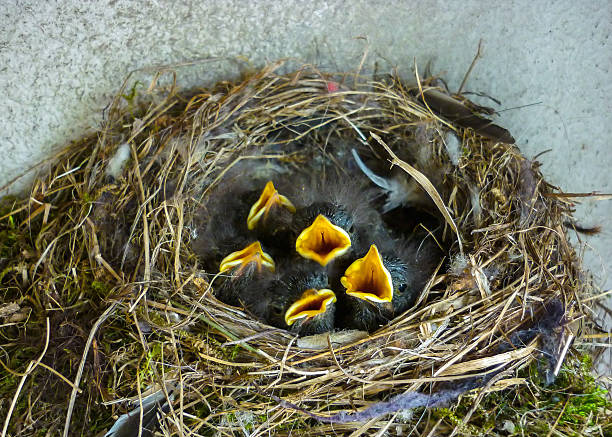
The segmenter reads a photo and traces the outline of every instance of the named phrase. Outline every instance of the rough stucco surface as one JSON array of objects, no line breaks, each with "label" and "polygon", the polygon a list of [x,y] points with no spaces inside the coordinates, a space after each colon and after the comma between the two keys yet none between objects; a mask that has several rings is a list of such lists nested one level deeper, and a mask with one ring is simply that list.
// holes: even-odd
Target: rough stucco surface
[{"label": "rough stucco surface", "polygon": [[[221,0],[213,1],[113,0],[102,2],[83,2],[79,0],[24,1],[4,0],[0,12],[0,139],[0,188],[59,147],[100,125],[103,110],[129,71],[139,68],[215,56],[244,56],[257,67],[281,57],[293,57],[334,70],[354,69],[358,65],[365,42],[354,37],[367,36],[370,46],[370,60],[382,60],[385,66],[395,65],[408,77],[415,58],[421,67],[431,60],[436,73],[441,73],[455,91],[474,55],[479,40],[483,38],[483,56],[472,73],[467,88],[497,97],[506,109],[541,101],[539,105],[504,112],[499,122],[511,131],[526,156],[531,157],[547,149],[553,150],[540,157],[546,177],[567,192],[612,191],[612,155],[609,150],[612,113],[610,75],[611,57],[612,3],[603,0],[590,2],[529,0],[498,2],[467,0],[459,2],[435,1],[257,1]],[[612,202],[585,201],[577,210],[585,225],[604,224],[603,234],[584,239],[592,248],[586,252],[587,263],[607,289],[612,283],[607,272],[612,257],[610,221]],[[206,64],[181,70],[181,84],[188,86],[237,73],[236,66],[226,62]],[[28,178],[21,178],[11,189],[27,187]]]}]

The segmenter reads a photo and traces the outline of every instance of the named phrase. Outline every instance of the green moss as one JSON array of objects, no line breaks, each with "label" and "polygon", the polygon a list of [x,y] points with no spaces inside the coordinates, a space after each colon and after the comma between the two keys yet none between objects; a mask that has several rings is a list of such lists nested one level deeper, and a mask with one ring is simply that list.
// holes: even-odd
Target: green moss
[{"label": "green moss", "polygon": [[0,217],[8,216],[0,222],[0,258],[13,259],[19,254],[19,241],[21,238],[21,233],[17,227],[15,217],[11,213],[16,203],[16,200],[9,200],[3,199],[0,202]]},{"label": "green moss", "polygon": [[561,391],[568,392],[565,396],[567,404],[560,420],[575,424],[584,424],[591,425],[595,422],[588,417],[595,417],[598,412],[606,408],[612,408],[612,404],[607,396],[608,391],[598,385],[594,377],[591,373],[592,363],[592,358],[585,354],[577,364],[576,369],[567,368],[563,368],[555,385]]},{"label": "green moss", "polygon": [[19,200],[16,196],[12,196],[8,195],[10,196],[4,196],[4,197],[0,199],[0,217],[2,217],[6,215],[11,213],[15,208],[15,206],[19,201]]},{"label": "green moss", "polygon": [[163,350],[161,342],[156,342],[151,344],[147,353],[142,361],[139,372],[141,384],[145,384],[149,381],[153,380],[155,376],[155,372],[154,372],[152,367],[154,362],[163,362]]},{"label": "green moss", "polygon": [[137,80],[134,83],[127,94],[121,94],[121,97],[129,104],[133,104],[135,99],[138,95],[137,88],[140,86],[144,86],[142,82]]},{"label": "green moss", "polygon": [[16,232],[9,230],[2,230],[0,233],[0,257],[9,259],[13,257],[15,250],[15,246],[18,240],[18,235]]},{"label": "green moss", "polygon": [[595,422],[587,419],[593,414],[596,414],[601,409],[605,408],[609,403],[606,398],[607,390],[600,388],[596,388],[591,393],[577,394],[572,396],[568,405],[567,406],[561,419],[573,423],[584,423],[588,420],[588,425],[591,425]]},{"label": "green moss", "polygon": [[112,289],[112,286],[104,282],[96,280],[93,280],[90,284],[92,290],[96,293],[101,297],[107,297]]},{"label": "green moss", "polygon": [[535,362],[519,371],[517,377],[527,378],[528,384],[497,392],[488,393],[470,418],[468,424],[463,423],[466,415],[473,408],[474,394],[462,396],[459,404],[451,408],[440,408],[435,410],[434,417],[443,420],[450,427],[460,426],[462,433],[472,435],[547,435],[553,423],[557,422],[556,428],[567,435],[577,435],[574,430],[597,424],[601,426],[605,435],[612,435],[612,423],[605,411],[612,409],[612,403],[607,397],[607,391],[600,386],[591,372],[592,362],[588,354],[577,358],[568,358],[554,384],[546,388],[538,371],[539,363]]},{"label": "green moss", "polygon": [[476,435],[482,435],[487,431],[472,424],[465,424],[463,418],[471,406],[460,404],[455,410],[459,411],[453,411],[453,409],[447,408],[439,408],[434,412],[434,416],[438,419],[443,418],[450,425],[454,427],[459,427],[465,434]]},{"label": "green moss", "polygon": [[138,105],[138,88],[144,86],[143,82],[136,80],[127,94],[121,94],[121,97],[127,102],[128,106],[128,111],[131,117],[132,118],[136,118],[135,111]]},{"label": "green moss", "polygon": [[86,192],[85,194],[84,192],[81,198],[82,203],[87,204],[88,204],[92,203],[96,201],[96,197],[91,194]]}]

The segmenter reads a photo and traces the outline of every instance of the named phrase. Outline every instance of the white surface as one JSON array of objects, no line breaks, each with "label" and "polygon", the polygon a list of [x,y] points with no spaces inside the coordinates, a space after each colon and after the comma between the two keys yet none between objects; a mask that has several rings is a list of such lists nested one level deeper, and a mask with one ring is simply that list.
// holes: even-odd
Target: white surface
[{"label": "white surface", "polygon": [[[432,59],[435,72],[441,73],[455,91],[474,55],[479,39],[483,38],[483,56],[472,73],[466,89],[484,92],[501,100],[505,109],[542,101],[540,105],[504,112],[500,123],[511,131],[528,158],[549,148],[553,151],[542,156],[543,170],[549,181],[570,192],[612,191],[610,140],[612,113],[610,75],[611,55],[612,3],[605,1],[454,1],[244,1],[234,0],[202,1],[122,0],[81,4],[81,0],[16,2],[4,0],[0,12],[0,147],[2,153],[0,186],[23,172],[25,168],[50,155],[51,150],[100,126],[102,111],[131,69],[214,56],[246,56],[256,67],[281,57],[293,57],[334,70],[355,69],[365,45],[357,36],[367,36],[370,44],[370,61],[383,59],[383,69],[395,64],[408,77],[415,57],[421,68]],[[612,202],[587,202],[577,212],[586,225],[603,224],[603,234],[585,239],[594,248],[587,253],[587,263],[608,289],[612,284],[607,271],[612,257],[612,241],[609,224]],[[191,85],[237,72],[235,65],[213,63],[182,71],[182,84]],[[27,187],[27,179],[20,179],[21,187]]]}]

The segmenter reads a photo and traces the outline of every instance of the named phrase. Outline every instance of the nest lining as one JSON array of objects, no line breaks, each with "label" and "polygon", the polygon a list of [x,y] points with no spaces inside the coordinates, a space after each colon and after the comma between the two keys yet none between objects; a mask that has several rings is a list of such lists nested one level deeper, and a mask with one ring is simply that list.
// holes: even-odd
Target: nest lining
[{"label": "nest lining", "polygon": [[[47,178],[38,180],[23,208],[24,219],[35,231],[27,262],[8,279],[14,298],[28,293],[37,319],[48,313],[55,330],[35,330],[60,346],[75,329],[67,328],[63,315],[82,305],[98,323],[90,336],[107,340],[106,351],[94,353],[93,363],[76,376],[93,382],[95,398],[107,401],[162,386],[177,399],[162,426],[174,433],[181,427],[197,432],[214,428],[227,435],[248,430],[254,434],[304,432],[315,435],[356,431],[364,425],[350,420],[329,425],[323,418],[342,412],[362,411],[406,393],[439,393],[464,384],[466,390],[487,385],[480,395],[526,382],[515,373],[535,360],[539,351],[557,351],[567,340],[570,325],[575,333],[588,310],[581,304],[588,288],[582,279],[578,257],[568,242],[564,223],[572,214],[571,205],[543,180],[536,163],[525,159],[515,146],[489,139],[441,119],[418,100],[436,82],[431,77],[412,87],[394,76],[374,81],[355,76],[355,85],[343,85],[346,77],[327,75],[305,68],[290,74],[277,74],[275,64],[237,83],[226,82],[185,97],[173,90],[146,106],[114,101],[106,128],[98,136],[70,146],[60,157]],[[302,338],[260,323],[242,311],[214,299],[215,272],[204,272],[190,245],[197,229],[193,224],[210,191],[233,165],[247,159],[278,159],[295,167],[308,160],[335,160],[327,145],[362,141],[379,141],[395,151],[409,145],[416,160],[445,170],[443,179],[428,172],[428,168],[416,168],[436,190],[446,223],[443,238],[450,244],[451,269],[439,269],[412,309],[374,333],[345,332]],[[431,424],[397,416],[397,410],[413,404],[391,405],[397,433],[431,429]],[[366,422],[373,430],[388,426],[384,416]],[[83,334],[68,349],[92,348]],[[554,321],[546,324],[550,306],[563,308]],[[70,411],[73,428],[77,418],[88,411]],[[117,170],[117,155],[123,155],[123,172]],[[79,311],[82,327],[93,324]],[[547,357],[554,369],[561,355]],[[395,165],[409,164],[397,159]]]}]

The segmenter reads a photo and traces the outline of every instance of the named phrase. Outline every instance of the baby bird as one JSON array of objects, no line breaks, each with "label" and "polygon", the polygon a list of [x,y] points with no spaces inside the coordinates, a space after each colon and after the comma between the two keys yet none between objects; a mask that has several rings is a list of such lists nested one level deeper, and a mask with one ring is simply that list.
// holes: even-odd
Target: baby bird
[{"label": "baby bird", "polygon": [[326,266],[333,260],[347,253],[350,249],[353,243],[351,236],[354,226],[354,217],[341,205],[336,203],[319,201],[299,210],[293,222],[294,229],[301,231],[295,239],[295,250],[302,257],[316,262],[322,266]]},{"label": "baby bird", "polygon": [[352,263],[346,270],[340,280],[342,285],[346,289],[341,311],[343,315],[341,322],[345,327],[369,331],[375,330],[412,306],[432,274],[437,264],[441,259],[441,252],[435,244],[424,241],[396,241],[390,240],[380,242],[380,248],[373,243],[366,254]]},{"label": "baby bird", "polygon": [[312,335],[330,331],[334,329],[336,295],[329,287],[327,276],[323,268],[307,268],[303,266],[287,273],[268,284],[260,283],[260,295],[252,294],[246,304],[247,309],[259,318],[272,325],[303,336]]},{"label": "baby bird", "polygon": [[[297,211],[292,202],[284,195],[277,191],[272,181],[268,181],[260,195],[251,205],[246,218],[247,229],[250,231],[255,231],[256,236],[262,241],[272,247],[276,245],[285,246],[284,242],[290,238],[290,224],[292,220],[292,215]],[[254,196],[245,195],[245,200],[248,205]]]},{"label": "baby bird", "polygon": [[327,275],[323,271],[309,270],[311,271],[300,271],[292,274],[284,281],[287,286],[289,307],[284,311],[284,323],[290,327],[290,331],[304,335],[312,335],[330,331],[334,329],[336,295],[329,287]]},{"label": "baby bird", "polygon": [[246,206],[251,199],[244,200],[243,191],[238,190],[236,185],[212,194],[200,216],[201,222],[196,225],[197,232],[192,244],[195,253],[199,255],[208,271],[221,273],[218,284],[215,288],[217,298],[230,305],[239,305],[243,293],[249,289],[250,281],[262,279],[272,280],[276,267],[275,261],[266,246],[256,239],[257,235],[253,232],[249,232],[249,225],[254,228],[265,218],[266,212],[272,213],[268,207],[276,201],[271,199],[277,194],[271,192],[271,184],[267,184],[268,193],[262,193],[252,204],[250,211]]},{"label": "baby bird", "polygon": [[257,290],[252,283],[257,280],[259,285],[264,281],[272,281],[274,273],[276,269],[276,264],[270,255],[263,251],[260,241],[255,241],[242,249],[233,252],[227,255],[219,264],[219,273],[224,273],[228,275],[223,277],[221,284],[217,289],[217,297],[224,302],[230,305],[237,306],[247,299],[249,294]]},{"label": "baby bird", "polygon": [[295,251],[302,257],[327,268],[329,276],[334,276],[334,270],[340,265],[346,267],[354,252],[354,248],[358,247],[382,226],[380,215],[371,205],[373,191],[360,182],[350,181],[338,176],[327,178],[303,189],[297,198],[300,205],[297,209],[291,225],[293,232],[292,238],[295,243]]},{"label": "baby bird", "polygon": [[[276,189],[273,181],[264,178],[283,174],[279,168],[266,164],[260,165],[237,165],[219,183],[209,195],[194,224],[192,247],[202,260],[207,271],[221,273],[215,288],[217,297],[225,303],[236,306],[243,300],[242,294],[252,292],[251,282],[255,280],[272,281],[277,266],[273,258],[281,257],[287,252],[289,227],[295,208],[290,200]],[[282,244],[276,244],[279,240]]]}]

